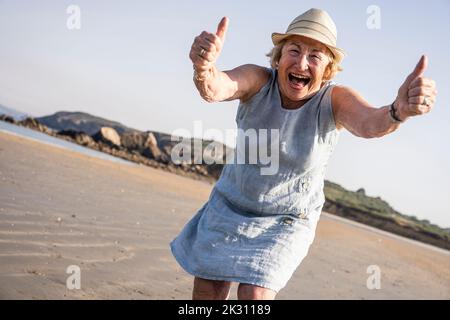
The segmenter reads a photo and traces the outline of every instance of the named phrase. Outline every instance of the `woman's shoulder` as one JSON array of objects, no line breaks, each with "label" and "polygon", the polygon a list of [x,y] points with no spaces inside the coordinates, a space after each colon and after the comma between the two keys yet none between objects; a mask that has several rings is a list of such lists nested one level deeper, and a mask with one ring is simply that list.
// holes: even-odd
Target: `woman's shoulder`
[{"label": "woman's shoulder", "polygon": [[354,104],[354,98],[358,96],[357,92],[351,88],[343,85],[337,85],[337,84],[333,87],[332,96],[332,108],[335,120],[336,120],[336,129],[341,130],[345,127],[341,124],[339,120],[342,116],[343,113],[347,113],[346,106],[350,104]]},{"label": "woman's shoulder", "polygon": [[245,76],[245,81],[246,93],[240,99],[242,103],[244,103],[249,100],[253,97],[259,92],[260,92],[262,88],[269,84],[274,74],[272,69],[257,65],[253,64],[242,65],[241,67]]}]

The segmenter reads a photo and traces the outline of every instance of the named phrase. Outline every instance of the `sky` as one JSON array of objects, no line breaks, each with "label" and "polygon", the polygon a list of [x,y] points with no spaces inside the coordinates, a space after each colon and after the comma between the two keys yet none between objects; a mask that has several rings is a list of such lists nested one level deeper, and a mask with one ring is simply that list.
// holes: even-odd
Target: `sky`
[{"label": "sky", "polygon": [[[171,1],[98,1],[94,0],[42,1],[0,0],[0,104],[36,116],[48,115],[61,110],[86,112],[120,122],[133,128],[171,133],[180,128],[193,132],[194,121],[201,121],[204,129],[220,129],[224,132],[236,128],[235,119],[238,101],[209,104],[201,99],[192,81],[192,65],[188,55],[193,39],[204,30],[215,32],[221,17],[228,16],[230,22],[222,53],[216,65],[222,71],[247,63],[269,66],[266,54],[272,47],[270,36],[272,32],[283,32],[296,16],[313,7],[325,9],[336,23],[338,31],[338,46],[348,54],[341,65],[345,69],[334,79],[337,83],[353,88],[374,106],[379,107],[389,104],[395,99],[398,89],[423,53],[429,57],[429,66],[424,75],[436,81],[439,95],[432,113],[410,119],[392,134],[377,139],[362,139],[343,131],[329,164],[326,178],[354,191],[363,186],[368,196],[380,196],[400,212],[430,221],[444,227],[450,227],[450,110],[444,101],[450,101],[450,60],[450,44],[448,33],[450,29],[450,0],[412,1],[301,1]],[[80,29],[68,28],[67,23],[73,16],[73,11],[67,12],[69,5],[76,5],[80,13]],[[367,22],[374,15],[369,6],[379,7],[379,28],[369,28]]]}]

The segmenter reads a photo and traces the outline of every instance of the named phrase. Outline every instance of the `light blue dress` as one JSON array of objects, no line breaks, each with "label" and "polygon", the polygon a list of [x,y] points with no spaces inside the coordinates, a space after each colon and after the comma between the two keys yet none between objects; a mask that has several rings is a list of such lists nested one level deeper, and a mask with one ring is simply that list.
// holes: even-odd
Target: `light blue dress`
[{"label": "light blue dress", "polygon": [[323,191],[325,172],[329,158],[338,140],[339,132],[336,128],[331,105],[331,92],[335,82],[327,81],[319,91],[299,109],[290,110],[282,107],[277,80],[277,70],[269,69],[270,79],[251,99],[239,105],[236,117],[238,128],[245,129],[279,129],[279,171],[273,175],[262,175],[260,168],[266,166],[259,162],[255,164],[240,164],[236,159],[239,152],[235,153],[234,163],[226,163],[222,172],[207,201],[171,243],[171,250],[180,265],[189,273],[200,278],[252,284],[278,291],[284,287],[307,253],[315,235],[315,231],[325,199]]}]

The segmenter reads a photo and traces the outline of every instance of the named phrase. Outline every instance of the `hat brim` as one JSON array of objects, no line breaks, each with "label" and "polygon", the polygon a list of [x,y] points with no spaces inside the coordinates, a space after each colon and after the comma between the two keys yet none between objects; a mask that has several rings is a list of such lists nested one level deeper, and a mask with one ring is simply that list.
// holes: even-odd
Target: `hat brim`
[{"label": "hat brim", "polygon": [[278,44],[283,40],[291,36],[293,36],[297,35],[306,37],[317,41],[321,43],[327,47],[332,53],[334,56],[337,63],[339,63],[342,61],[346,54],[343,50],[334,46],[330,45],[326,43],[321,39],[313,34],[311,34],[304,32],[299,32],[294,34],[284,33],[278,33],[274,32],[276,33],[272,33],[272,41],[274,45]]}]

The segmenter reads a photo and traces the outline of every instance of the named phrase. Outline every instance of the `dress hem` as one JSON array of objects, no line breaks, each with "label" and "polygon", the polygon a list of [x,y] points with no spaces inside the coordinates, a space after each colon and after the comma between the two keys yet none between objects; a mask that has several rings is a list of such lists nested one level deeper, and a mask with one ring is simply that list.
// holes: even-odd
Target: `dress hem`
[{"label": "dress hem", "polygon": [[170,245],[171,251],[176,260],[183,269],[192,276],[208,280],[224,281],[241,283],[259,286],[272,290],[277,293],[285,286],[279,285],[275,285],[272,283],[255,278],[248,279],[241,277],[226,277],[214,276],[202,274],[198,272],[194,272],[185,262],[182,258],[178,256],[178,251],[172,241]]}]

